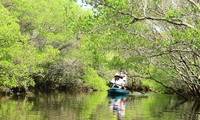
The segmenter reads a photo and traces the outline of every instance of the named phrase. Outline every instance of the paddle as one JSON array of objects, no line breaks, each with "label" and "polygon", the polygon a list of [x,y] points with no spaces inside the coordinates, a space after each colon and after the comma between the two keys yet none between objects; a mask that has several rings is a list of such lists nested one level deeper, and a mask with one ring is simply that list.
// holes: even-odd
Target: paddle
[{"label": "paddle", "polygon": [[113,82],[113,86],[110,88],[114,88],[115,85],[122,86],[122,85],[114,83]]}]

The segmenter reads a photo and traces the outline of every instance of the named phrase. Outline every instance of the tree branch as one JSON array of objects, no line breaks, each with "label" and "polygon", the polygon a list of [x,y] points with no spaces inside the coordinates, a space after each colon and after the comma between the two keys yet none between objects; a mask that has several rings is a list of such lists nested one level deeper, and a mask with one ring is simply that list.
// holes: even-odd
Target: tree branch
[{"label": "tree branch", "polygon": [[145,16],[147,17],[139,17],[141,18],[137,17],[134,17],[131,23],[132,24],[138,21],[149,20],[163,21],[166,22],[176,25],[179,25],[191,28],[195,29],[195,27],[187,23],[180,20],[177,21],[173,20],[169,20],[165,18],[160,18],[149,16]]},{"label": "tree branch", "polygon": [[161,21],[167,22],[175,25],[179,25],[195,29],[195,30],[197,29],[193,26],[179,19],[167,20],[169,19],[163,18],[159,18],[151,16],[137,17],[135,15],[125,12],[118,11],[120,14],[128,16],[133,17],[133,19],[130,23],[132,24],[138,21],[148,20]]},{"label": "tree branch", "polygon": [[[120,10],[118,10],[119,13],[123,15],[130,16],[128,17],[133,17],[133,21],[132,19],[131,24],[132,24],[138,21],[149,20],[162,21],[170,23],[175,25],[179,25],[195,29],[196,31],[197,29],[195,27],[179,19],[169,20],[165,18],[159,18],[151,16],[137,17],[131,13],[127,12],[123,12]],[[106,6],[113,9],[117,9],[113,6],[111,6],[105,3],[104,4],[100,3],[98,4],[105,6]],[[199,5],[192,0],[187,0],[190,2],[195,5],[198,9],[200,9]],[[146,13],[145,8],[146,10],[145,6],[146,8],[146,2],[143,9],[144,9],[143,13],[144,11],[144,15],[146,14],[145,11]]]},{"label": "tree branch", "polygon": [[198,10],[200,10],[200,6],[194,1],[192,0],[188,0],[189,2],[198,8]]}]

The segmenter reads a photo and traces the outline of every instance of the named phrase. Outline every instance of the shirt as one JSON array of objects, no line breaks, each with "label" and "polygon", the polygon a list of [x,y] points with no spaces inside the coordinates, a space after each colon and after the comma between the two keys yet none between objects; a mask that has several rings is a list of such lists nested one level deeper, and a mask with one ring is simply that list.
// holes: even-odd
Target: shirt
[{"label": "shirt", "polygon": [[111,83],[116,84],[116,87],[117,85],[120,89],[122,87],[120,85],[124,84],[123,80],[121,79],[117,80],[116,81],[114,77],[111,81]]},{"label": "shirt", "polygon": [[121,79],[124,85],[127,85],[127,77],[126,76]]}]

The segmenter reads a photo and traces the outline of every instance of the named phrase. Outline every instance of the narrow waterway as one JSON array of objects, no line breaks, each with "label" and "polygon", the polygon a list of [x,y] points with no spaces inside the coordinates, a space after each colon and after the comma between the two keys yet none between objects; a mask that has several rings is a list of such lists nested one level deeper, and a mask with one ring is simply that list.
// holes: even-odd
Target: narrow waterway
[{"label": "narrow waterway", "polygon": [[30,97],[26,98],[20,97],[11,98],[7,97],[2,97],[0,100],[0,120],[91,120],[152,120],[200,120],[200,113],[199,104],[195,102],[189,101],[184,101],[176,97],[171,95],[153,94],[144,95],[126,96],[108,96],[106,92],[82,93],[73,93],[55,92],[53,93],[39,93]]}]

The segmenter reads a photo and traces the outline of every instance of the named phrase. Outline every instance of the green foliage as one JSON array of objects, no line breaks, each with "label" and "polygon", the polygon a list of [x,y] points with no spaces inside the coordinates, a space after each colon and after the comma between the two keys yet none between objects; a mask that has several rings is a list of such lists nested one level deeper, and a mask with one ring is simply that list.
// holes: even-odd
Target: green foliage
[{"label": "green foliage", "polygon": [[86,86],[88,86],[98,90],[107,90],[108,88],[106,85],[106,81],[101,77],[97,74],[97,73],[93,68],[89,67],[86,71],[84,76],[82,78],[84,81]]},{"label": "green foliage", "polygon": [[155,92],[162,93],[166,93],[167,89],[166,91],[166,88],[165,88],[159,84],[152,80],[150,80],[142,79],[141,82],[142,80],[142,85],[147,86],[149,87],[150,91]]},{"label": "green foliage", "polygon": [[119,56],[115,56],[111,59],[113,60],[110,60],[108,64],[109,64],[110,68],[121,69],[119,68],[124,68],[125,67],[125,63],[122,58],[119,57]]},{"label": "green foliage", "polygon": [[82,39],[81,44],[80,50],[77,51],[80,53],[78,53],[80,57],[79,59],[84,62],[84,63],[97,68],[103,63],[106,61],[104,53],[104,50],[102,48],[106,43],[106,41],[105,40],[100,38],[96,38],[96,36],[86,36]]},{"label": "green foliage", "polygon": [[21,27],[17,24],[18,20],[12,16],[10,15],[9,11],[5,8],[4,7],[4,6],[0,4],[0,13],[1,11],[0,18],[1,18],[0,23],[0,32],[1,30],[0,34],[1,42],[0,40],[1,51],[2,49],[1,53],[5,51],[6,53],[6,47],[9,47],[15,43],[19,39],[21,35],[19,30],[20,28]]},{"label": "green foliage", "polygon": [[172,43],[172,44],[175,43],[177,43],[181,41],[185,41],[192,45],[193,46],[199,48],[200,42],[199,43],[200,39],[198,36],[200,35],[200,32],[194,29],[185,29],[177,31],[178,30],[173,29],[172,32],[173,37],[174,35],[174,39]]},{"label": "green foliage", "polygon": [[[11,88],[13,87],[17,87],[34,86],[36,82],[32,79],[32,75],[42,74],[46,72],[49,66],[59,59],[65,59],[64,56],[62,57],[59,56],[60,50],[54,48],[65,48],[63,44],[75,38],[77,34],[76,31],[82,28],[82,23],[78,21],[84,21],[86,16],[93,14],[92,10],[84,10],[73,1],[61,1],[63,0],[56,1],[52,0],[48,1],[44,0],[38,1],[32,1],[26,0],[22,1],[14,0],[4,1],[6,0],[1,0],[2,5],[1,6],[1,20],[0,25],[1,23],[0,31],[1,29],[0,38],[2,39],[1,43],[0,54],[1,75],[0,80],[1,78],[0,84]],[[95,59],[98,59],[98,56],[94,56]],[[91,53],[97,55],[95,51]],[[2,6],[7,6],[7,9]]]},{"label": "green foliage", "polygon": [[184,14],[182,10],[176,9],[171,9],[169,10],[168,10],[165,16],[167,19],[180,18],[184,17]]},{"label": "green foliage", "polygon": [[48,63],[51,63],[58,58],[59,51],[55,49],[51,46],[44,46],[41,51],[29,44],[29,38],[24,35],[22,35],[20,31],[20,27],[18,23],[18,19],[12,15],[11,15],[9,11],[0,4],[0,12],[1,10],[0,19],[0,25],[1,23],[0,29],[2,32],[0,33],[1,45],[0,52],[0,70],[1,74],[0,79],[0,85],[6,86],[10,88],[15,87],[34,86],[35,84],[34,80],[30,77],[32,74],[40,72],[44,72],[45,68],[42,66]]},{"label": "green foliage", "polygon": [[[21,1],[17,0],[0,0],[0,32],[0,70],[1,74],[0,79],[0,85],[11,87],[24,86],[34,86],[33,75],[49,73],[46,77],[54,79],[50,81],[69,81],[73,78],[77,80],[83,75],[82,69],[86,69],[85,74],[83,78],[87,86],[102,90],[107,88],[103,79],[107,78],[112,75],[103,76],[111,71],[117,71],[121,69],[127,69],[130,73],[145,76],[150,76],[158,80],[167,85],[171,85],[179,77],[174,69],[173,61],[170,56],[177,43],[183,43],[189,46],[180,46],[175,47],[186,52],[189,48],[197,52],[200,47],[199,38],[199,21],[196,15],[198,11],[192,6],[186,2],[182,3],[173,3],[169,1],[163,7],[164,1],[160,0],[156,0],[151,2],[136,0],[131,1],[125,0],[114,0],[98,1],[101,3],[94,3],[97,1],[88,1],[94,6],[94,10],[90,9],[82,9],[75,1],[67,0],[45,0],[35,1],[25,0]],[[193,57],[187,53],[189,61],[193,61]],[[157,90],[161,88],[154,83],[149,85],[155,85]],[[191,67],[196,73],[197,69],[193,66]],[[77,72],[77,76],[73,74]]]},{"label": "green foliage", "polygon": [[[57,1],[53,0],[47,1],[46,0],[36,1],[25,0],[23,1],[13,0],[5,2],[2,0],[2,3],[6,6],[10,4],[13,4],[9,8],[12,14],[20,20],[21,29],[24,33],[28,34],[35,39],[40,42],[40,46],[42,46],[45,44],[50,44],[50,43],[55,46],[55,44],[61,44],[73,38],[75,33],[75,29],[77,29],[78,25],[78,21],[84,17],[92,13],[89,11],[82,11],[80,7],[73,1],[63,1],[61,0]],[[37,31],[36,35],[35,31]],[[41,41],[43,38],[43,42]]]},{"label": "green foliage", "polygon": [[126,5],[127,1],[128,0],[108,0],[105,2],[111,3],[109,4],[121,6]]}]

